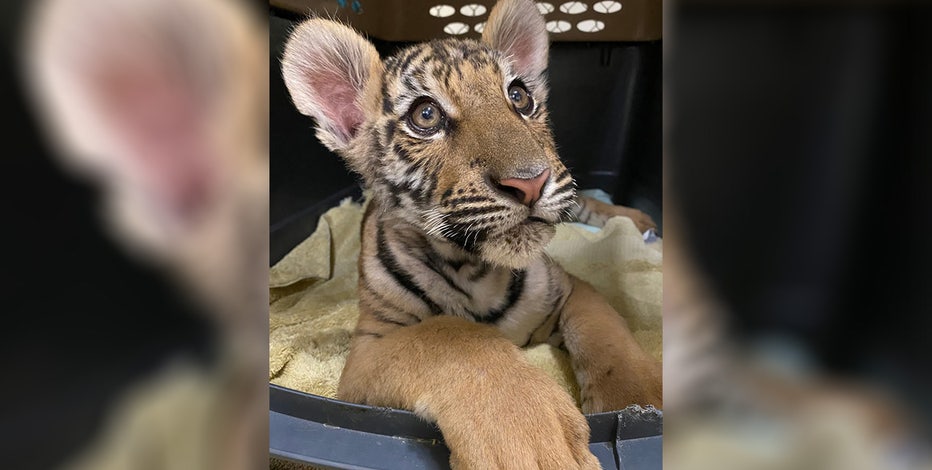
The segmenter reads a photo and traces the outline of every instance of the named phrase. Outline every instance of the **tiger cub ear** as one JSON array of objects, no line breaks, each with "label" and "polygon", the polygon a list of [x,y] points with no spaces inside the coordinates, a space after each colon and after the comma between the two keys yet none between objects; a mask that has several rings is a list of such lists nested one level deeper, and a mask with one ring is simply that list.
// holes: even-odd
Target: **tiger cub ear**
[{"label": "tiger cub ear", "polygon": [[302,114],[312,117],[316,120],[318,138],[331,150],[338,151],[347,147],[366,118],[367,111],[372,109],[372,88],[378,89],[378,83],[373,87],[371,82],[380,80],[382,66],[378,53],[372,44],[351,28],[333,21],[321,19],[310,19],[297,26],[287,42],[282,60],[282,72],[285,83],[296,107]]},{"label": "tiger cub ear", "polygon": [[537,80],[547,68],[548,54],[548,35],[543,17],[532,0],[500,0],[492,9],[482,34],[482,39],[486,44],[510,57],[514,65],[514,72],[526,80]]}]

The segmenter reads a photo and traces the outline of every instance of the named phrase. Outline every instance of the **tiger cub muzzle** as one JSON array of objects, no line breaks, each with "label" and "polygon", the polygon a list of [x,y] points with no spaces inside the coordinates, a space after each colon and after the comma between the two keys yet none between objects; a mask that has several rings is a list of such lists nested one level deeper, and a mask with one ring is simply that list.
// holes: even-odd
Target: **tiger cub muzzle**
[{"label": "tiger cub muzzle", "polygon": [[459,188],[446,190],[437,205],[428,209],[423,228],[428,233],[451,241],[467,251],[474,252],[487,261],[500,265],[517,268],[540,254],[555,232],[555,224],[569,219],[575,198],[574,182],[568,171],[560,165],[556,173],[550,165],[539,164],[506,172],[487,171],[481,174],[480,183],[468,182]]}]

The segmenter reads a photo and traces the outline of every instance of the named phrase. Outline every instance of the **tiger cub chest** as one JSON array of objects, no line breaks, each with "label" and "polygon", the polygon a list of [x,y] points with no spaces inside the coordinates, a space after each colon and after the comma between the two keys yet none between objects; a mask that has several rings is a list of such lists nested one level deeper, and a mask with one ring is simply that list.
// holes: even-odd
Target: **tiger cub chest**
[{"label": "tiger cub chest", "polygon": [[495,326],[513,343],[520,346],[549,340],[554,330],[559,311],[569,292],[569,279],[562,269],[543,255],[523,269],[509,269],[485,262],[454,245],[430,238],[402,221],[367,217],[360,260],[360,306],[363,313],[401,326],[415,323],[433,315],[452,315]]}]

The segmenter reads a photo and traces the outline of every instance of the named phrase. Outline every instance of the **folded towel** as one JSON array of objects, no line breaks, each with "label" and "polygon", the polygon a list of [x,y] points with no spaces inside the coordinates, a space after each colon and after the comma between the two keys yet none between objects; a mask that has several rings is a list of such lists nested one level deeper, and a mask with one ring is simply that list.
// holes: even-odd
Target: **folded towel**
[{"label": "folded towel", "polygon": [[[357,261],[360,244],[359,235],[364,206],[347,199],[323,215],[315,232],[270,269],[270,383],[326,397],[334,397],[348,350],[350,336],[358,317],[357,296]],[[637,340],[647,352],[660,360],[662,347],[662,241],[645,244],[643,237],[630,219],[618,217],[609,220],[602,230],[592,232],[575,224],[564,224],[557,227],[556,235],[545,250],[569,272],[591,283],[627,321]],[[547,373],[578,400],[579,391],[566,352],[545,343],[524,348],[526,358]]]}]

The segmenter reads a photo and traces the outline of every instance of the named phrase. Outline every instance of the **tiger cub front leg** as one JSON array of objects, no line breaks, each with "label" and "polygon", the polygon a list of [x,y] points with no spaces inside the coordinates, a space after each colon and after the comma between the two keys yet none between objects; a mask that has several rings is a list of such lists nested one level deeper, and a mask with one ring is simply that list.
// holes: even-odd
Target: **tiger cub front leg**
[{"label": "tiger cub front leg", "polygon": [[560,314],[559,324],[565,344],[570,354],[573,368],[581,393],[583,412],[588,413],[622,409],[631,404],[650,405],[662,409],[662,365],[639,346],[624,320],[595,289],[580,279],[570,276],[573,285],[573,289]]},{"label": "tiger cub front leg", "polygon": [[455,469],[599,469],[599,463],[588,449],[589,433],[588,425],[568,394],[540,371],[524,361],[517,348],[492,327],[449,316],[435,316],[413,325],[378,334],[357,331],[339,386],[338,397],[347,401],[414,410],[419,416],[437,423],[451,452],[450,464]]},{"label": "tiger cub front leg", "polygon": [[657,225],[649,215],[637,209],[625,206],[609,204],[587,196],[579,196],[577,199],[577,205],[574,211],[577,220],[582,223],[598,227],[602,227],[609,218],[617,216],[623,216],[631,219],[642,234],[650,229],[656,229]]}]

